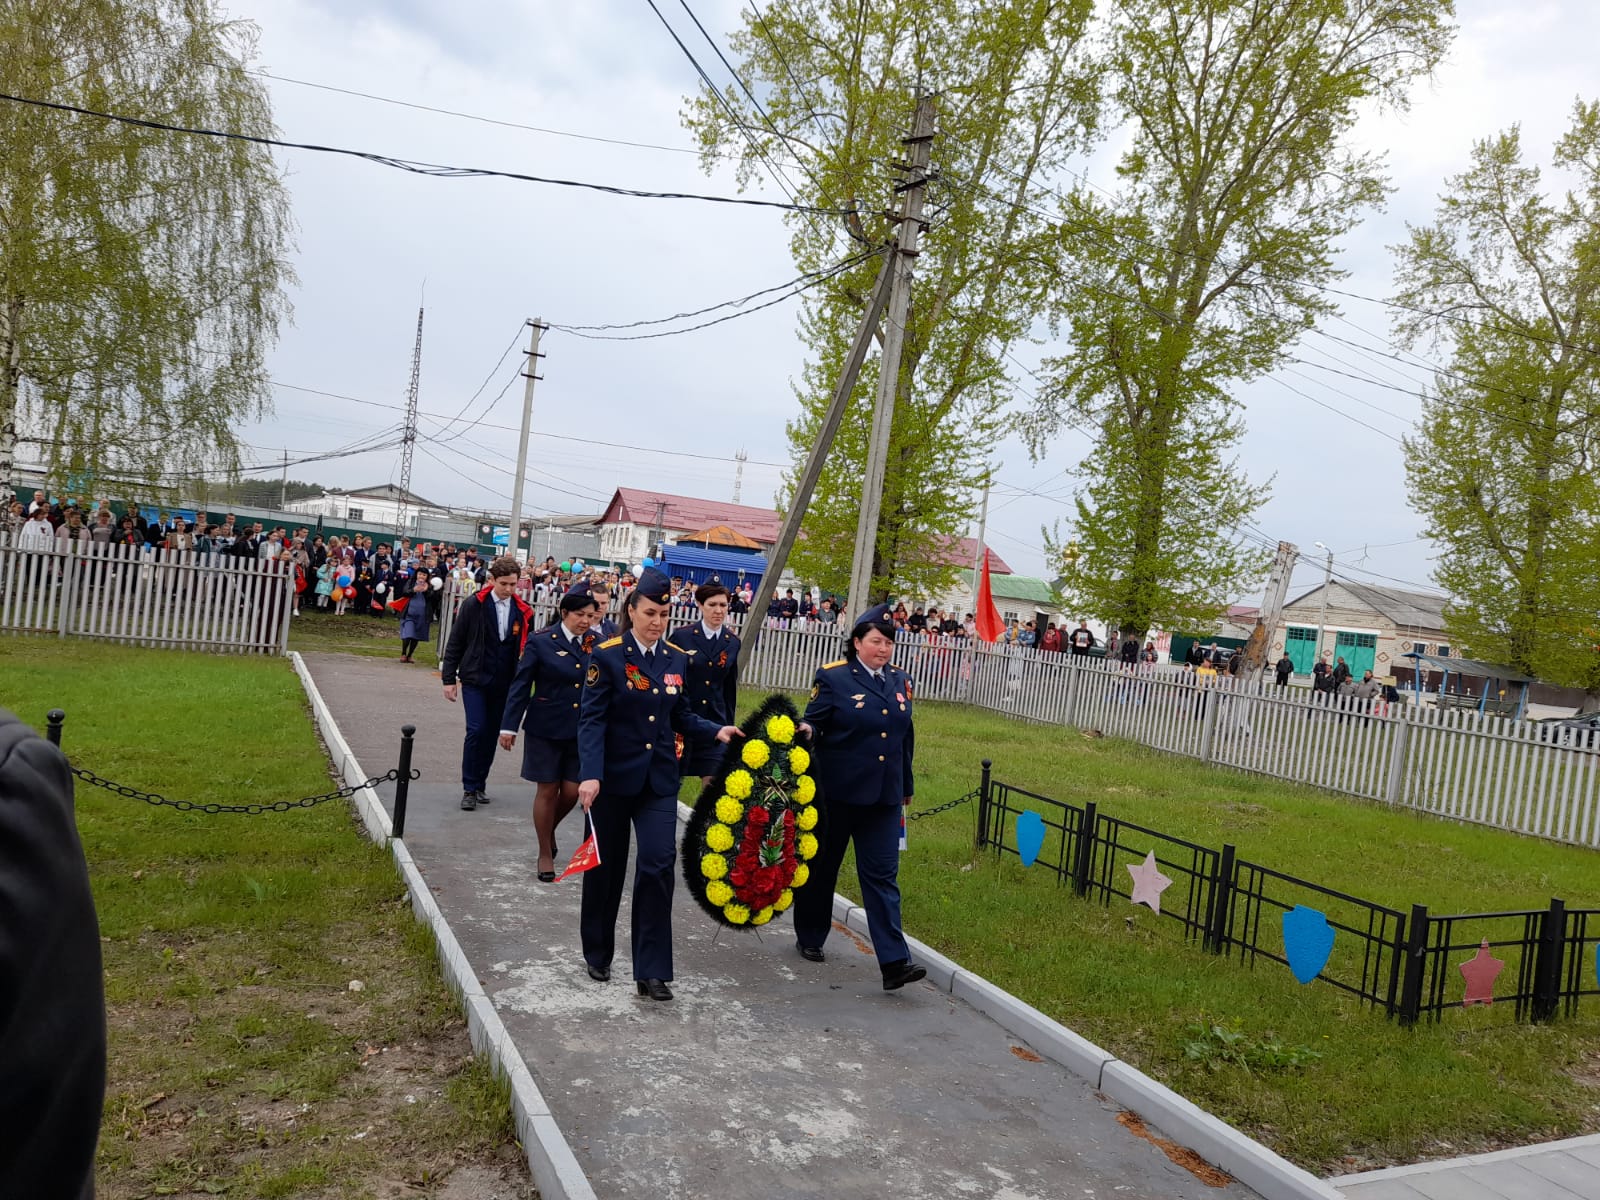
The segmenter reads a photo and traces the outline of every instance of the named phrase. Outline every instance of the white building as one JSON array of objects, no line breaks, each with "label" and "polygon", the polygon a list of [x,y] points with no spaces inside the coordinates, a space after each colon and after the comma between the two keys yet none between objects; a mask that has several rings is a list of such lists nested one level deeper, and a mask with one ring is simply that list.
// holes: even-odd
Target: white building
[{"label": "white building", "polygon": [[415,533],[418,517],[444,518],[450,516],[450,510],[430,502],[393,484],[385,484],[373,487],[353,490],[329,489],[318,496],[287,502],[283,510],[339,522],[362,522],[392,527],[398,519],[402,500],[407,503],[408,529]]}]

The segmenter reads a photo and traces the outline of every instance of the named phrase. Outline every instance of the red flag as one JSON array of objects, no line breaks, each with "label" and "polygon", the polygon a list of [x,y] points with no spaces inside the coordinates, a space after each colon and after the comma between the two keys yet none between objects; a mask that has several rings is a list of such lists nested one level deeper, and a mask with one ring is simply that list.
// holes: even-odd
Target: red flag
[{"label": "red flag", "polygon": [[975,623],[977,636],[987,642],[996,642],[1004,632],[1004,624],[992,596],[990,570],[990,552],[985,548],[976,600]]},{"label": "red flag", "polygon": [[586,817],[589,833],[585,840],[576,849],[568,866],[557,879],[557,882],[569,876],[583,873],[602,864],[593,828],[592,816],[586,813]]}]

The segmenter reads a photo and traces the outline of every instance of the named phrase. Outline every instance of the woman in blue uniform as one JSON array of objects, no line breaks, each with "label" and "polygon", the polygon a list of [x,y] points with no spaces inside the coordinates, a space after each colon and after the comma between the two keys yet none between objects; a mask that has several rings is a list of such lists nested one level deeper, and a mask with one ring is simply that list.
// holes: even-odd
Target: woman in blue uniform
[{"label": "woman in blue uniform", "polygon": [[500,728],[500,746],[512,750],[519,727],[526,734],[521,777],[535,784],[533,819],[538,841],[537,877],[542,883],[555,881],[555,830],[577,804],[579,776],[577,733],[583,682],[596,639],[590,628],[597,609],[587,584],[580,580],[561,598],[557,620],[528,639],[511,685]]},{"label": "woman in blue uniform", "polygon": [[[716,582],[701,585],[694,593],[701,619],[670,634],[670,642],[688,657],[687,692],[694,713],[720,725],[731,724],[736,720],[738,668],[741,641],[726,625],[730,602],[729,589]],[[682,776],[699,776],[704,786],[719,769],[723,753],[722,746],[713,739],[686,738],[679,766]]]},{"label": "woman in blue uniform", "polygon": [[578,733],[580,773],[579,801],[592,818],[601,864],[583,874],[581,929],[583,955],[591,979],[609,981],[617,918],[626,877],[631,825],[638,838],[632,907],[632,961],[639,994],[661,1002],[672,999],[671,903],[674,884],[678,775],[674,733],[726,742],[740,730],[695,715],[685,691],[688,657],[665,640],[669,614],[669,580],[660,571],[647,567],[623,608],[620,635],[597,646],[586,673]]},{"label": "woman in blue uniform", "polygon": [[901,906],[897,879],[902,807],[912,802],[914,738],[911,677],[891,663],[896,631],[887,604],[863,612],[853,628],[842,659],[819,668],[799,732],[815,742],[813,773],[827,807],[823,843],[807,886],[796,894],[794,921],[799,954],[810,962],[824,962],[823,946],[832,924],[832,900],[845,849],[854,842],[858,876],[871,937],[886,991],[924,978],[926,970],[913,962],[901,928]]}]

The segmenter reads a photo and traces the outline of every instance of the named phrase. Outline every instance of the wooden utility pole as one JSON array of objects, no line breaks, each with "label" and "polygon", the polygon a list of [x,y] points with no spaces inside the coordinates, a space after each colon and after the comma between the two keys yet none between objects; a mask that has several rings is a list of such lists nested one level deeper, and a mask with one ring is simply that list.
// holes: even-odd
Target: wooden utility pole
[{"label": "wooden utility pole", "polygon": [[896,242],[890,261],[890,290],[876,401],[865,468],[849,592],[845,601],[853,615],[869,607],[885,477],[902,352],[910,304],[913,265],[918,249],[936,113],[932,96],[918,98],[912,133],[901,141],[911,149],[907,180],[899,186],[904,194]]},{"label": "wooden utility pole", "polygon": [[1279,541],[1265,590],[1256,628],[1244,649],[1244,671],[1252,673],[1262,671],[1268,664],[1272,637],[1281,619],[1293,569],[1299,556],[1298,548],[1294,544]]},{"label": "wooden utility pole", "polygon": [[[545,328],[540,318],[536,317],[529,322],[531,329],[526,369],[522,373],[526,381],[520,429],[517,462],[513,486],[507,553],[523,561],[519,551],[524,487],[535,383],[541,377],[538,373],[538,361],[544,356],[539,350],[541,335]],[[531,559],[531,530],[528,555]]]},{"label": "wooden utility pole", "polygon": [[768,556],[762,594],[757,597],[745,624],[742,655],[744,663],[753,663],[765,623],[765,591],[776,585],[785,568],[828,454],[885,310],[890,290],[892,250],[886,250],[876,283],[815,441],[795,487],[777,542]]}]

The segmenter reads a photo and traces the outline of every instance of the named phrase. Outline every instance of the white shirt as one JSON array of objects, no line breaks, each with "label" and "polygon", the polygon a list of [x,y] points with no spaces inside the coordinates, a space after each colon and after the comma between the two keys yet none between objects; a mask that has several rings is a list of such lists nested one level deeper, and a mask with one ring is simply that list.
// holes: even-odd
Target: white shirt
[{"label": "white shirt", "polygon": [[722,634],[722,626],[714,628],[708,625],[702,620],[702,629],[705,636],[708,640],[715,640]]},{"label": "white shirt", "polygon": [[559,622],[558,627],[565,636],[569,643],[575,645],[579,644],[579,637],[566,626],[563,622]]},{"label": "white shirt", "polygon": [[28,520],[21,526],[17,536],[17,547],[24,549],[54,549],[56,542],[56,533],[47,520]]},{"label": "white shirt", "polygon": [[510,605],[510,597],[505,598],[493,598],[497,612],[498,634],[503,641],[506,637],[509,623]]},{"label": "white shirt", "polygon": [[647,657],[652,656],[655,648],[659,643],[655,642],[647,644],[635,636],[635,640],[640,649]]}]

